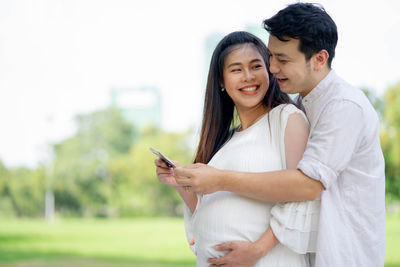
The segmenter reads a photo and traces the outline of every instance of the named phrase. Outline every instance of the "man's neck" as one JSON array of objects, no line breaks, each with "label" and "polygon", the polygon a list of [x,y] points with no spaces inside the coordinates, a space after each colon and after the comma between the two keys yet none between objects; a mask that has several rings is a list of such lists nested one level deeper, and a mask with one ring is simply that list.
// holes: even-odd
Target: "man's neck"
[{"label": "man's neck", "polygon": [[309,94],[324,78],[330,73],[331,69],[327,67],[319,71],[314,73],[311,85],[309,89],[304,91],[304,93],[300,93],[300,94],[302,97],[303,98]]}]

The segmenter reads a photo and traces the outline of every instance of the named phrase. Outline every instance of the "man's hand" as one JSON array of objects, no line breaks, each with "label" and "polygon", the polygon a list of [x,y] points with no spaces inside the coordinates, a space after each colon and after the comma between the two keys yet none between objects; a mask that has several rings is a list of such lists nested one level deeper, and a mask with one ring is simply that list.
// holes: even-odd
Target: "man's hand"
[{"label": "man's hand", "polygon": [[202,163],[197,163],[186,166],[183,168],[178,168],[174,169],[175,177],[177,185],[184,186],[189,191],[194,192],[200,194],[209,194],[218,191],[222,189],[221,179],[220,175],[222,171]]},{"label": "man's hand", "polygon": [[257,247],[255,243],[242,241],[234,241],[225,243],[215,246],[215,250],[222,251],[230,250],[229,253],[222,257],[216,258],[212,258],[208,259],[208,261],[212,267],[217,266],[221,266],[219,265],[230,267],[251,267],[255,265],[258,260],[264,256],[262,250]]}]

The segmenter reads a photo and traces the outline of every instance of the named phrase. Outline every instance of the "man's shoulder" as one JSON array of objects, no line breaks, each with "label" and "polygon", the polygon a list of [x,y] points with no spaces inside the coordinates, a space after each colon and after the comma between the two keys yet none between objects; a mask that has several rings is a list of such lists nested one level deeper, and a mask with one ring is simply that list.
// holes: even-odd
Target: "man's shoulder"
[{"label": "man's shoulder", "polygon": [[371,111],[375,112],[372,105],[365,94],[360,88],[356,87],[345,80],[338,76],[335,80],[331,86],[329,94],[329,99],[328,97],[326,105],[336,105],[340,102],[346,102],[348,107],[354,105],[359,107],[364,112],[370,113]]}]

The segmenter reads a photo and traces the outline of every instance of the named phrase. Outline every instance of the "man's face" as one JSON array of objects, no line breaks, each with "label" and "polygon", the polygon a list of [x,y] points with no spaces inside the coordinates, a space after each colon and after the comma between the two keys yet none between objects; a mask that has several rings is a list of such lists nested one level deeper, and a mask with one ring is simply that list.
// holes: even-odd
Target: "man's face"
[{"label": "man's face", "polygon": [[299,93],[303,97],[307,95],[316,85],[313,75],[313,58],[307,61],[304,54],[299,51],[299,40],[297,39],[287,38],[290,40],[286,42],[281,41],[273,35],[270,34],[268,46],[271,55],[270,64],[270,70],[278,80],[281,91],[291,94]]}]

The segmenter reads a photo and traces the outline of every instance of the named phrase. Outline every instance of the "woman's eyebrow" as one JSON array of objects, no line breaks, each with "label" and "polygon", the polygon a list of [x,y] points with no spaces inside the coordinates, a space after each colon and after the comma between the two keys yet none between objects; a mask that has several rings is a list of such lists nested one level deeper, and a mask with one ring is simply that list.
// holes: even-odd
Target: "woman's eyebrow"
[{"label": "woman's eyebrow", "polygon": [[[230,64],[226,67],[229,68],[233,66],[236,66],[241,65],[243,64],[239,62],[235,62]],[[251,59],[250,63],[258,62],[262,62],[262,60],[257,58],[252,60]]]}]

